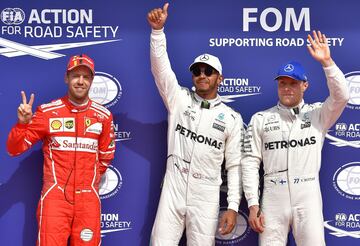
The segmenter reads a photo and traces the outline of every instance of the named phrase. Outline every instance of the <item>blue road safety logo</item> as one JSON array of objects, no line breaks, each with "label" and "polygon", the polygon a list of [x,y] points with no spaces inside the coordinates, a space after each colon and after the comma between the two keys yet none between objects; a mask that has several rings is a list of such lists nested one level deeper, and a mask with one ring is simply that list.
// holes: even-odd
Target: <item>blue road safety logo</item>
[{"label": "blue road safety logo", "polygon": [[354,122],[338,122],[330,129],[326,135],[326,139],[327,137],[331,142],[329,143],[338,147],[345,147],[360,148],[360,123]]},{"label": "blue road safety logo", "polygon": [[[30,56],[46,60],[60,58],[67,55],[57,52],[57,51],[114,42],[120,41],[119,37],[119,26],[106,25],[95,22],[95,11],[92,9],[69,9],[63,8],[59,9],[39,8],[29,9],[27,16],[21,8],[6,8],[0,11],[0,23],[4,24],[0,26],[0,55],[10,58],[22,56]],[[69,39],[63,43],[43,43],[43,41],[35,42],[35,45],[30,45],[18,42],[18,40],[41,39],[48,39],[50,38],[56,40]]]},{"label": "blue road safety logo", "polygon": [[342,196],[348,199],[353,200],[360,200],[360,162],[351,162],[342,166],[338,169],[336,171],[334,175],[333,176],[333,186],[338,193]]},{"label": "blue road safety logo", "polygon": [[328,220],[324,222],[324,227],[327,229],[329,234],[333,236],[341,238],[348,237],[356,239],[360,239],[360,224],[359,222],[360,218],[360,214],[356,212],[354,213],[349,213],[340,212],[336,213],[332,220]]},{"label": "blue road safety logo", "polygon": [[[223,235],[222,235],[217,231],[215,238],[216,240],[216,245],[230,245],[235,244],[242,241],[243,240],[249,235],[250,231],[250,227],[248,223],[248,219],[247,215],[243,212],[239,210],[237,217],[237,222],[234,228],[229,234]],[[222,215],[227,209],[225,208],[220,208],[219,215],[219,219],[220,219]]]},{"label": "blue road safety logo", "polygon": [[[338,147],[345,147],[360,148],[360,124],[358,121],[354,121],[353,117],[349,114],[353,114],[351,110],[360,110],[360,71],[354,71],[344,75],[347,81],[347,85],[350,97],[348,103],[344,112],[341,118],[342,120],[338,122],[331,128],[325,137],[332,141],[329,143]],[[353,119],[350,122],[349,119]]]},{"label": "blue road safety logo", "polygon": [[224,77],[223,82],[222,80],[218,88],[218,92],[221,97],[222,101],[222,102],[227,103],[233,102],[238,99],[242,97],[252,96],[256,96],[261,94],[261,87],[260,83],[256,82],[249,78],[245,77],[237,76],[233,76],[235,77]]},{"label": "blue road safety logo", "polygon": [[351,109],[360,109],[360,71],[354,71],[346,74],[345,75],[347,82],[348,90],[349,88],[350,99],[349,99],[347,107]]},{"label": "blue road safety logo", "polygon": [[94,79],[89,92],[89,97],[96,102],[108,108],[116,104],[119,100],[122,94],[122,88],[120,82],[113,76],[107,73],[101,72],[96,72]]},{"label": "blue road safety logo", "polygon": [[118,233],[124,231],[132,230],[132,221],[119,217],[121,216],[117,213],[112,213],[114,212],[110,213],[102,213],[101,216],[101,237],[105,237],[111,235],[109,234]]},{"label": "blue road safety logo", "polygon": [[118,169],[112,165],[107,168],[107,169],[105,173],[101,178],[99,191],[100,199],[106,199],[111,197],[118,193],[121,187],[123,182],[122,177]]}]

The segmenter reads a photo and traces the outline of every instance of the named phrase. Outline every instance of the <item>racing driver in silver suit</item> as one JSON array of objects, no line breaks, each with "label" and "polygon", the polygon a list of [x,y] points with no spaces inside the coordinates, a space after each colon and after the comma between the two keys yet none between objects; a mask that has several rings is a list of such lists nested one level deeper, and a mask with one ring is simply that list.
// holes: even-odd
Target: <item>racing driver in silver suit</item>
[{"label": "racing driver in silver suit", "polygon": [[177,245],[186,226],[187,245],[209,246],[215,244],[215,235],[218,225],[219,201],[219,190],[221,182],[221,166],[225,157],[225,167],[228,173],[228,191],[227,196],[228,210],[224,212],[219,224],[219,233],[224,234],[230,233],[236,224],[236,218],[241,196],[240,164],[242,155],[241,148],[243,136],[242,118],[239,114],[221,102],[221,98],[217,93],[217,89],[223,78],[221,64],[218,58],[209,54],[199,55],[190,66],[193,82],[196,89],[195,93],[186,88],[181,88],[171,67],[166,48],[166,39],[163,28],[168,15],[167,11],[169,4],[165,4],[163,8],[151,10],[148,15],[148,21],[152,29],[150,45],[151,67],[158,89],[168,111],[168,151],[167,166],[159,205],[151,236],[151,245],[156,246],[166,246]]},{"label": "racing driver in silver suit", "polygon": [[[307,47],[312,57],[321,64],[324,70],[330,94],[324,103],[304,104],[303,95],[308,86],[308,81],[304,69],[299,63],[292,61],[280,67],[277,75],[279,103],[274,107],[257,113],[253,116],[249,125],[244,143],[245,149],[245,156],[242,161],[243,185],[250,212],[249,219],[250,226],[256,231],[260,233],[259,241],[261,245],[286,246],[290,226],[291,227],[297,246],[325,245],[322,208],[322,200],[319,181],[319,172],[321,164],[321,151],[327,131],[339,118],[347,103],[349,95],[344,75],[331,58],[326,37],[320,31],[313,32],[313,38],[308,34],[308,39],[311,45]],[[258,192],[259,180],[259,167],[262,160],[264,171],[264,188],[260,209]]]}]

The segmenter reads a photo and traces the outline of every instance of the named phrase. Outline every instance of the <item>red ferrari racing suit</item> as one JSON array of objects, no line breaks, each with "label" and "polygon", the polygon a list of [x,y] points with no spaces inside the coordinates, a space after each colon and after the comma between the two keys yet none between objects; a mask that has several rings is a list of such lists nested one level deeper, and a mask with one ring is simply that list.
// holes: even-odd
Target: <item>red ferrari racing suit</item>
[{"label": "red ferrari racing suit", "polygon": [[98,191],[101,177],[113,158],[115,150],[112,115],[106,108],[90,100],[84,105],[76,106],[66,97],[39,106],[29,124],[16,124],[10,132],[7,143],[7,148],[10,155],[19,155],[28,149],[39,140],[43,141],[44,164],[43,175],[43,186],[37,212],[38,226],[39,227],[37,245],[66,245],[69,237],[72,245],[100,245],[100,215],[101,209]]}]

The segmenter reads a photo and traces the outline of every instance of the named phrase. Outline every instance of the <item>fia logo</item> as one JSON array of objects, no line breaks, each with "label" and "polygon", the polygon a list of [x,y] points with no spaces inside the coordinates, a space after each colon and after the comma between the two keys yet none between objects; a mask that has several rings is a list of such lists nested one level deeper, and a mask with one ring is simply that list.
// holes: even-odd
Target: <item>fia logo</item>
[{"label": "fia logo", "polygon": [[25,19],[25,14],[23,10],[19,8],[6,8],[1,12],[0,17],[2,22],[7,25],[20,25]]}]

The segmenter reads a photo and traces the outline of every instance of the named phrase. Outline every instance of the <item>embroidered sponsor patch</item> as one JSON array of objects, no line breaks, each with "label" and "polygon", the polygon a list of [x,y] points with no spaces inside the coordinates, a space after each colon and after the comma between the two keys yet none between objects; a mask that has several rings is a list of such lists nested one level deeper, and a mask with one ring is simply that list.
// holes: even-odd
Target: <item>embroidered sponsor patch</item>
[{"label": "embroidered sponsor patch", "polygon": [[213,128],[218,130],[222,132],[226,131],[225,130],[225,126],[220,125],[216,123],[213,123]]},{"label": "embroidered sponsor patch", "polygon": [[102,130],[102,123],[96,121],[96,119],[86,118],[85,119],[85,133],[93,133],[99,135],[101,134]]},{"label": "embroidered sponsor patch", "polygon": [[85,118],[85,126],[88,127],[91,125],[91,119],[89,118]]},{"label": "embroidered sponsor patch", "polygon": [[80,237],[83,241],[87,242],[91,241],[92,237],[93,239],[93,233],[94,235],[93,231],[87,228],[83,229],[80,233]]},{"label": "embroidered sponsor patch", "polygon": [[68,129],[72,129],[74,126],[74,120],[66,120],[65,123],[65,127]]},{"label": "embroidered sponsor patch", "polygon": [[49,118],[49,130],[51,133],[54,132],[75,132],[75,122],[74,118]]},{"label": "embroidered sponsor patch", "polygon": [[61,121],[57,120],[53,120],[50,125],[53,130],[59,130],[62,126],[62,125]]},{"label": "embroidered sponsor patch", "polygon": [[85,152],[96,153],[98,150],[98,141],[97,139],[76,137],[78,138],[72,137],[62,137],[58,136],[52,138],[52,149],[56,150],[65,151],[74,151]]}]

